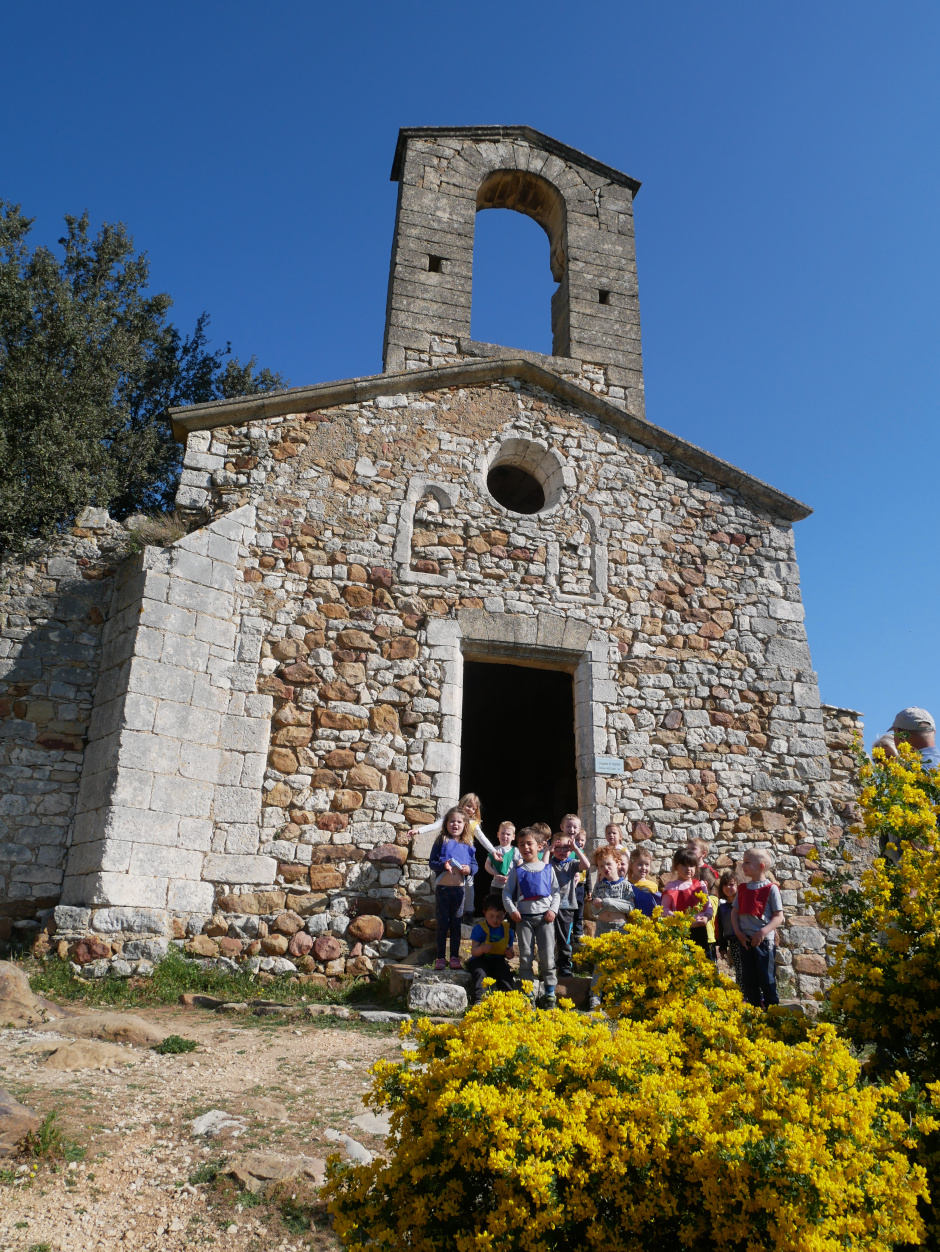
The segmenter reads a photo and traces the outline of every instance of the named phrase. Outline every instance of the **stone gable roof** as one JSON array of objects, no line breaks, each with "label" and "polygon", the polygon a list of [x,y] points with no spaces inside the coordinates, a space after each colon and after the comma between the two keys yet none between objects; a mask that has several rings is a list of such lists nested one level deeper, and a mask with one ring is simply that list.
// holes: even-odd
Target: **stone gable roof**
[{"label": "stone gable roof", "polygon": [[564,378],[539,363],[531,354],[498,356],[480,360],[464,360],[453,365],[374,375],[170,409],[174,435],[182,443],[191,431],[206,430],[225,425],[238,425],[294,413],[315,411],[385,396],[460,386],[473,387],[510,379],[528,383],[620,430],[641,445],[653,449],[703,475],[708,480],[733,489],[777,517],[792,521],[802,520],[813,512],[809,506],[716,456]]},{"label": "stone gable roof", "polygon": [[405,150],[409,139],[467,138],[477,141],[499,141],[505,139],[521,139],[537,149],[557,156],[565,161],[597,174],[613,183],[627,187],[634,197],[641,187],[640,181],[602,162],[527,125],[438,127],[406,127],[400,128],[390,177],[391,181],[400,181]]}]

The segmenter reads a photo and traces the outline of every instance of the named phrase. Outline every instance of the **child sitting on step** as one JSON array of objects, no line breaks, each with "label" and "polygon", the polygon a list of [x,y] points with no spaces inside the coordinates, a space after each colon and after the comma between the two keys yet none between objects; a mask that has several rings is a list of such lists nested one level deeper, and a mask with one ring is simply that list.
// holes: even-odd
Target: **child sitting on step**
[{"label": "child sitting on step", "polygon": [[503,905],[516,927],[520,960],[520,978],[525,981],[533,981],[533,963],[536,946],[538,951],[540,976],[544,985],[543,1007],[554,1008],[556,1004],[555,938],[554,925],[560,902],[559,884],[551,864],[543,864],[539,857],[541,835],[530,826],[519,831],[516,842],[522,861],[510,869],[502,894]]},{"label": "child sitting on step", "polygon": [[451,969],[461,969],[459,953],[465,896],[465,882],[477,869],[473,836],[465,813],[459,808],[454,807],[445,815],[442,832],[435,841],[429,857],[429,867],[436,877],[435,892],[437,927],[436,935],[437,953],[435,969],[445,969],[446,939],[450,935]]},{"label": "child sitting on step", "polygon": [[473,927],[471,935],[471,958],[467,965],[472,977],[472,1004],[478,1004],[483,1000],[485,978],[495,979],[497,991],[513,991],[513,972],[508,962],[512,958],[515,935],[506,918],[506,913],[501,896],[494,892],[485,898],[483,909],[483,919]]}]

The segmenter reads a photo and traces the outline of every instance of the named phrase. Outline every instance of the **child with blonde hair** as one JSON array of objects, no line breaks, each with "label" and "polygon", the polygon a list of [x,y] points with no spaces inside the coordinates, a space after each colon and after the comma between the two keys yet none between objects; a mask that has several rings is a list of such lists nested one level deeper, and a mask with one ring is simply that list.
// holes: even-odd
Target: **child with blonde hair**
[{"label": "child with blonde hair", "polygon": [[604,833],[605,840],[608,846],[614,848],[620,848],[623,844],[623,833],[619,824],[612,822],[606,825]]},{"label": "child with blonde hair", "polygon": [[732,911],[732,925],[741,947],[742,991],[746,1000],[752,1005],[768,1007],[779,1003],[775,977],[775,932],[784,922],[784,914],[779,887],[769,879],[768,874],[775,862],[770,849],[754,848],[745,852],[742,861],[742,870],[745,880],[737,889]]},{"label": "child with blonde hair", "polygon": [[718,876],[709,864],[707,859],[710,851],[710,845],[704,840],[698,837],[693,837],[688,840],[687,845],[695,854],[697,858],[700,872],[699,876],[706,880],[706,875],[700,871],[707,871],[714,876],[715,883],[717,883]]},{"label": "child with blonde hair", "polygon": [[661,902],[661,896],[652,869],[652,857],[649,850],[638,845],[632,849],[629,855],[626,874],[633,888],[635,907],[646,916],[651,916],[653,911]]},{"label": "child with blonde hair", "polygon": [[551,850],[551,844],[552,830],[549,824],[544,822],[533,823],[529,829],[535,832],[537,836],[539,844],[538,856],[543,862],[547,862],[550,856]]},{"label": "child with blonde hair", "polygon": [[512,822],[506,821],[500,823],[497,833],[497,845],[494,851],[488,853],[485,865],[486,870],[493,878],[493,888],[501,890],[505,884],[510,868],[520,860],[515,844],[516,827]]},{"label": "child with blonde hair", "polygon": [[[603,846],[596,849],[593,860],[598,872],[598,878],[593,890],[591,902],[596,922],[596,933],[598,937],[609,932],[622,929],[634,907],[634,893],[632,885],[622,873],[616,849],[610,846]],[[600,1007],[601,1001],[594,991],[599,976],[596,971],[593,976],[589,1006],[592,1010]]]},{"label": "child with blonde hair", "polygon": [[451,969],[461,969],[459,954],[465,897],[465,882],[477,869],[472,834],[466,815],[458,806],[448,811],[443,820],[443,829],[433,845],[429,859],[429,866],[435,877],[435,895],[437,926],[436,936],[437,954],[435,969],[445,969],[446,939],[450,935]]}]

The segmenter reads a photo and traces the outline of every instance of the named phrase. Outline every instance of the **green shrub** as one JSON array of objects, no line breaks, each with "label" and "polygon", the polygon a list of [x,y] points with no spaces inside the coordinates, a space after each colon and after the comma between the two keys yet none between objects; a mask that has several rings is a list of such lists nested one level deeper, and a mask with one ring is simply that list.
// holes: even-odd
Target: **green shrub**
[{"label": "green shrub", "polygon": [[152,1050],[161,1055],[171,1055],[188,1053],[196,1050],[199,1046],[199,1042],[175,1034],[167,1036],[160,1044],[153,1045]]}]

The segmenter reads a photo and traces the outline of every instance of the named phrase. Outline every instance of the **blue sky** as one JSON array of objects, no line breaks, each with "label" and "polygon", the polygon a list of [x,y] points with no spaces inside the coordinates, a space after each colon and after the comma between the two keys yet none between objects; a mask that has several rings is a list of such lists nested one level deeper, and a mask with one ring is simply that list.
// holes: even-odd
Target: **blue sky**
[{"label": "blue sky", "polygon": [[[36,218],[34,242],[55,242],[64,212],[90,211],[93,221],[123,220],[151,258],[153,287],[171,292],[182,328],[208,309],[216,338],[284,373],[294,385],[379,371],[395,190],[388,175],[399,125],[528,123],[642,180],[635,207],[648,417],[811,504],[816,513],[796,528],[811,645],[824,701],[865,710],[869,741],[907,703],[926,705],[940,718],[940,680],[934,660],[939,578],[934,550],[940,296],[937,135],[940,118],[940,7],[926,3],[678,3],[671,0],[436,4],[180,2],[77,5],[50,1],[4,10],[6,122],[0,157],[0,194]],[[547,239],[533,222],[506,212],[489,212],[478,219],[473,331],[477,338],[544,350],[549,346]]]}]

